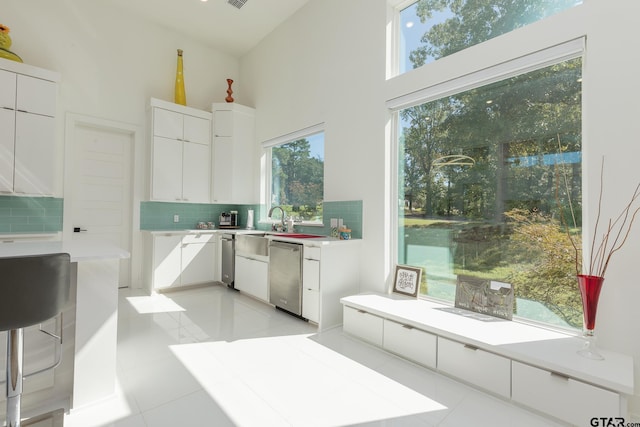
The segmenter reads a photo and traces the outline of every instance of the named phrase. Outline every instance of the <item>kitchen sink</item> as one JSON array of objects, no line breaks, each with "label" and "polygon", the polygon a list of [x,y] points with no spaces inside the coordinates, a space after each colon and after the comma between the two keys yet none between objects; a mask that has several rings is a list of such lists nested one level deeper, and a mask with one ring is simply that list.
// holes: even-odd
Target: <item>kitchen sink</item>
[{"label": "kitchen sink", "polygon": [[327,237],[322,235],[318,235],[299,233],[276,233],[278,234],[273,234],[273,236],[283,237],[294,238],[320,238]]},{"label": "kitchen sink", "polygon": [[263,234],[236,234],[235,249],[236,253],[248,255],[267,256],[268,254],[268,247],[269,239]]}]

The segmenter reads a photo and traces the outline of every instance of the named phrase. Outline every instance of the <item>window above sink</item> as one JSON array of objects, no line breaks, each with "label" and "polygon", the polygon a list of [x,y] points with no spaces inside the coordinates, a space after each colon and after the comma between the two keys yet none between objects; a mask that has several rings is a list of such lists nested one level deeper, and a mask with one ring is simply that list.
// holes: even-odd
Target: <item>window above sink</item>
[{"label": "window above sink", "polygon": [[[263,167],[262,176],[267,212],[274,206],[281,206],[285,213],[286,218],[293,217],[297,225],[322,225],[322,206],[324,194],[324,125],[318,125],[266,141],[262,145],[265,156],[265,162]],[[261,221],[277,223],[281,221],[279,210],[272,218],[262,217]]]}]

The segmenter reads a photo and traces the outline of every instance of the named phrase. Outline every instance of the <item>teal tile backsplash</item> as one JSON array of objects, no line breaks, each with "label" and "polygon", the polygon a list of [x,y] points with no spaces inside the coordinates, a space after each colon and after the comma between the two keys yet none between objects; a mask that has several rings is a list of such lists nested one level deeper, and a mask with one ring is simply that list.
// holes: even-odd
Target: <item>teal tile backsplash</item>
[{"label": "teal tile backsplash", "polygon": [[[242,229],[246,228],[247,212],[250,208],[254,210],[254,225],[256,229],[267,231],[270,229],[268,224],[259,222],[262,206],[258,205],[202,204],[159,202],[141,202],[140,216],[141,220],[140,225],[140,230],[171,230],[194,229],[199,221],[212,221],[217,227],[219,215],[223,212],[234,210],[238,211],[239,225]],[[323,206],[323,226],[295,226],[298,232],[325,235],[331,235],[330,218],[342,218],[345,225],[351,229],[352,238],[362,238],[362,228],[363,206],[362,201],[324,201]],[[175,214],[179,215],[179,222],[174,223],[173,218]]]},{"label": "teal tile backsplash", "polygon": [[54,233],[62,231],[63,219],[63,198],[42,197],[0,196],[0,233],[4,234],[19,233]]},{"label": "teal tile backsplash", "polygon": [[359,239],[362,238],[363,203],[360,199],[356,201],[323,201],[323,228],[307,226],[297,226],[296,229],[300,232],[314,234],[331,235],[331,218],[342,219],[345,226],[351,230],[351,237]]},{"label": "teal tile backsplash", "polygon": [[[220,213],[232,210],[236,210],[236,205],[215,204],[178,203],[163,202],[141,202],[140,213],[141,222],[140,227],[141,230],[172,230],[195,229],[198,222],[214,222],[217,226]],[[179,215],[179,222],[173,222],[174,215]]]}]

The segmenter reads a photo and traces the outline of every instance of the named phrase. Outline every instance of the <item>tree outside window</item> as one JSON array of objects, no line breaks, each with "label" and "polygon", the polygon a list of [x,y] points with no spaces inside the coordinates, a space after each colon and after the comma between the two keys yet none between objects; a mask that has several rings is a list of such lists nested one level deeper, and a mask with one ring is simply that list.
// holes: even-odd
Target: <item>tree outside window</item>
[{"label": "tree outside window", "polygon": [[271,206],[281,206],[288,216],[292,216],[297,220],[308,222],[322,222],[322,206],[324,186],[324,133],[320,132],[312,135],[279,145],[271,148]]},{"label": "tree outside window", "polygon": [[[399,111],[398,171],[398,193],[402,202],[398,214],[398,263],[422,267],[427,277],[420,290],[421,295],[449,301],[454,301],[457,277],[463,275],[513,284],[516,298],[514,314],[533,320],[570,328],[582,327],[582,309],[575,279],[574,252],[566,232],[572,233],[578,242],[581,235],[581,146],[582,59],[579,57]],[[425,22],[435,17],[441,20],[423,33],[419,43],[406,53],[415,68],[531,22],[581,2],[528,0],[518,2],[497,0],[479,1],[422,0],[413,5],[413,15]]]}]

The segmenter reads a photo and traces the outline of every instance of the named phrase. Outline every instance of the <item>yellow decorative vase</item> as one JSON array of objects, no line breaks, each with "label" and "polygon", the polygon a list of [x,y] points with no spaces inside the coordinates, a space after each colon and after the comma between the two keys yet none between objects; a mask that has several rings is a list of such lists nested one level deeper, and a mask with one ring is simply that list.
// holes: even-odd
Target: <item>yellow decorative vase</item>
[{"label": "yellow decorative vase", "polygon": [[9,34],[9,27],[4,25],[0,24],[0,58],[4,58],[18,62],[23,62],[21,58],[16,54],[9,50],[12,44],[11,38]]},{"label": "yellow decorative vase", "polygon": [[180,49],[177,50],[178,55],[177,62],[177,68],[175,84],[175,104],[186,105],[186,97],[184,81],[183,68],[183,51]]}]

